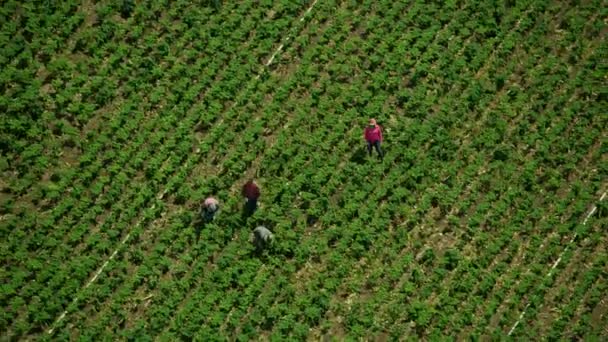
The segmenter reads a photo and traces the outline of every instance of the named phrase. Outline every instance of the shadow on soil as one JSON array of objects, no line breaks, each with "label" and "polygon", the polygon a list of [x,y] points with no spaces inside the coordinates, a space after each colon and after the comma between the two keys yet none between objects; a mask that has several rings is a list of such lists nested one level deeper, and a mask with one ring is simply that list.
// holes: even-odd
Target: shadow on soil
[{"label": "shadow on soil", "polygon": [[366,159],[367,150],[363,147],[358,147],[353,154],[349,161],[354,163],[361,164],[365,163]]}]

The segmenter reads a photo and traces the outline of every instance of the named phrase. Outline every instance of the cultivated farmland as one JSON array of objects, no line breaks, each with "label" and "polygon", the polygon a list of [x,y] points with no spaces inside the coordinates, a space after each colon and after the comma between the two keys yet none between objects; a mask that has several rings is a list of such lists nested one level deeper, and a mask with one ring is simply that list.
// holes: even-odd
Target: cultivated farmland
[{"label": "cultivated farmland", "polygon": [[[385,340],[483,337],[490,339],[608,339],[608,65],[606,1],[396,1],[392,0],[238,1],[141,1],[73,0],[37,2],[7,0],[2,3],[0,126],[1,340],[290,340],[350,339]],[[362,130],[372,116],[384,128],[384,161],[367,156]],[[242,218],[240,188],[250,178],[255,178],[262,190],[259,209],[251,218]],[[197,234],[198,205],[210,194],[221,200],[221,214]],[[276,236],[272,249],[256,256],[249,241],[251,230],[264,223]]]}]

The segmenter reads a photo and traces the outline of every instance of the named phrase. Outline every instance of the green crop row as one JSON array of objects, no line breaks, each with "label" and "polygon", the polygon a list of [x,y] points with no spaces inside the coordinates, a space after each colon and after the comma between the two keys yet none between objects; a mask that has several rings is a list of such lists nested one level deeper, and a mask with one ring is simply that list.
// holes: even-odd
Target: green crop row
[{"label": "green crop row", "polygon": [[[603,13],[599,0],[581,4],[539,1],[514,2],[332,1],[225,3],[220,9],[186,1],[137,4],[129,17],[119,17],[120,5],[103,1],[89,6],[72,3],[47,9],[7,2],[1,14],[20,24],[4,28],[3,78],[7,80],[0,106],[6,107],[0,146],[3,153],[0,211],[4,283],[0,301],[5,308],[0,325],[10,338],[75,339],[200,339],[204,340],[414,338],[502,338],[523,314],[514,338],[604,337],[601,294],[606,260],[599,226],[606,220],[603,209],[585,225],[580,224],[598,194],[605,190],[605,99],[597,92],[602,83]],[[367,157],[361,129],[372,116],[384,127],[384,160]],[[240,185],[251,176],[262,185],[261,207],[251,218],[241,218]],[[220,199],[222,210],[216,220],[199,231],[196,215],[200,201],[212,193]],[[278,237],[270,250],[257,257],[249,243],[250,229],[263,223]],[[19,38],[31,43],[20,52]],[[30,115],[19,118],[30,101]]]}]

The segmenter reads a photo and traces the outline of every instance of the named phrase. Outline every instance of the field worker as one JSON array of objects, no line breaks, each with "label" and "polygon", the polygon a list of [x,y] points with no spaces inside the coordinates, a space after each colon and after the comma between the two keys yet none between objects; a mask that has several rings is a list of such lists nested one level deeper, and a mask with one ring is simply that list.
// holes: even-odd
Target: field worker
[{"label": "field worker", "polygon": [[249,180],[243,187],[243,192],[242,190],[243,195],[246,199],[245,208],[245,215],[249,215],[253,214],[257,207],[257,202],[260,195],[260,190],[256,183],[252,180]]},{"label": "field worker", "polygon": [[374,147],[378,153],[380,159],[383,159],[383,153],[381,149],[381,143],[383,139],[381,127],[377,123],[375,119],[371,119],[368,126],[364,129],[364,137],[367,143],[367,147],[370,157],[372,153],[372,147]]},{"label": "field worker", "polygon": [[203,203],[201,207],[201,216],[203,219],[205,223],[206,223],[210,222],[214,220],[215,216],[219,210],[219,203],[216,199],[212,197],[208,197]]},{"label": "field worker", "polygon": [[263,226],[259,226],[253,230],[253,242],[256,248],[256,251],[259,252],[270,245],[274,237],[273,233],[270,230]]}]

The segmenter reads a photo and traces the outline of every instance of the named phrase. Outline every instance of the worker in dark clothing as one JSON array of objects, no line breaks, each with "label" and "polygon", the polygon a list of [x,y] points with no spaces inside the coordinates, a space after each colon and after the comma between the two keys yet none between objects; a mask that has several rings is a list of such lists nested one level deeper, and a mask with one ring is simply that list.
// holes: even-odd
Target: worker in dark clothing
[{"label": "worker in dark clothing", "polygon": [[260,195],[260,190],[256,183],[252,180],[249,180],[243,187],[243,192],[242,190],[243,195],[246,199],[245,208],[244,212],[247,217],[253,214],[257,207],[257,202]]},{"label": "worker in dark clothing", "polygon": [[372,153],[372,147],[374,147],[378,153],[380,159],[383,159],[383,153],[381,147],[381,143],[383,139],[381,127],[377,123],[375,119],[371,119],[368,126],[364,129],[364,137],[367,143],[367,147],[370,157]]},{"label": "worker in dark clothing", "polygon": [[256,252],[260,252],[264,249],[268,247],[274,238],[273,234],[270,230],[263,226],[259,226],[253,230],[253,242],[256,248]]}]

